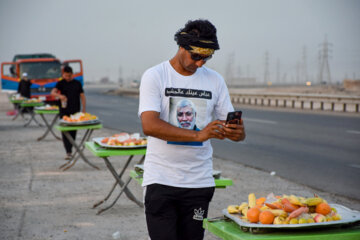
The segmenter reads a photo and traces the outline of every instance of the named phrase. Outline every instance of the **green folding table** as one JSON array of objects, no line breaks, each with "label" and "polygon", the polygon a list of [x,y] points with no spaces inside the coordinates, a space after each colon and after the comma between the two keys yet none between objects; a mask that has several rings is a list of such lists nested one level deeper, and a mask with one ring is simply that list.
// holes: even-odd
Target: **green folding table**
[{"label": "green folding table", "polygon": [[217,220],[205,219],[203,222],[203,228],[224,240],[360,240],[360,227],[335,228],[317,229],[310,230],[308,229],[293,231],[295,230],[280,231],[254,234],[249,232],[245,232],[241,230],[239,225],[234,222],[230,220]]},{"label": "green folding table", "polygon": [[[61,138],[56,135],[53,131],[53,127],[59,117],[59,110],[57,109],[52,110],[44,109],[36,109],[36,107],[34,111],[37,115],[38,113],[44,122],[47,128],[44,134],[38,138],[37,137],[37,141],[41,141],[42,140],[46,137],[49,132],[51,132],[54,137],[59,140],[61,140]],[[49,123],[44,115],[55,115],[53,119],[49,125]]]},{"label": "green folding table", "polygon": [[[113,206],[124,192],[128,198],[137,204],[138,206],[143,207],[143,203],[135,197],[127,186],[133,178],[130,177],[124,181],[122,179],[123,174],[128,167],[131,161],[136,154],[142,156],[140,160],[136,164],[142,164],[146,153],[146,148],[104,148],[93,142],[86,142],[84,146],[94,154],[94,155],[103,159],[107,167],[115,179],[116,180],[112,187],[110,191],[104,199],[94,204],[92,208],[95,208],[108,200],[117,185],[121,186],[120,187],[120,192],[112,203],[108,206],[99,210],[97,213],[97,215],[107,210]],[[125,164],[122,169],[118,173],[115,169],[111,162],[110,163],[109,157],[113,157],[115,156],[129,156]]]},{"label": "green folding table", "polygon": [[20,104],[21,109],[19,111],[23,110],[22,109],[26,110],[26,112],[30,114],[30,118],[24,125],[24,127],[28,126],[32,121],[35,121],[39,126],[43,126],[36,120],[35,115],[35,114],[32,108],[30,111],[29,108],[34,107],[44,106],[44,102],[27,102],[25,101]]},{"label": "green folding table", "polygon": [[21,103],[29,99],[15,99],[11,97],[9,99],[12,104],[14,104],[14,109],[16,110],[16,114],[15,115],[12,119],[12,120],[16,120],[16,118],[20,115],[24,120],[25,118],[21,110],[22,110],[20,106]]},{"label": "green folding table", "polygon": [[[64,171],[67,170],[73,166],[77,161],[80,157],[84,160],[83,161],[92,167],[99,170],[99,168],[95,165],[88,161],[88,160],[83,153],[83,151],[85,147],[85,142],[89,140],[93,131],[97,129],[100,129],[104,126],[100,123],[96,123],[96,124],[85,125],[81,125],[65,126],[60,124],[55,126],[57,130],[61,131],[74,147],[75,147],[76,151],[72,156],[72,158],[66,163],[59,167]],[[79,130],[86,130],[85,134],[84,135],[79,144],[78,145],[69,133],[69,131],[77,131]]]}]

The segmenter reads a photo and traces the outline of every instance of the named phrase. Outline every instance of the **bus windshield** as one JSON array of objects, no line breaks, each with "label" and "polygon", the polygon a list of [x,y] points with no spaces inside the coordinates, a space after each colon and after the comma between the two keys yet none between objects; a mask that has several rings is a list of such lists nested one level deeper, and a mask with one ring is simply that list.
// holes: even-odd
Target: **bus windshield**
[{"label": "bus windshield", "polygon": [[22,76],[22,74],[26,72],[28,74],[28,78],[31,79],[47,79],[60,78],[61,76],[61,66],[60,62],[56,61],[52,61],[50,62],[29,62],[21,63],[20,66],[20,76]]}]

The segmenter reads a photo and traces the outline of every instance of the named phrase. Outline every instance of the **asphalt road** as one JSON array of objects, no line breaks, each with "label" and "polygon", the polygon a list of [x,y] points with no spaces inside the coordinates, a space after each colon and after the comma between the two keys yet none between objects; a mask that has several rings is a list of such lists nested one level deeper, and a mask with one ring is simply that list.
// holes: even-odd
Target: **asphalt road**
[{"label": "asphalt road", "polygon": [[[236,143],[229,141],[212,140],[214,155],[223,159],[227,159],[269,172],[275,171],[277,175],[295,182],[360,201],[360,117],[327,114],[283,112],[267,109],[263,110],[257,109],[243,108],[243,117],[247,135],[245,142]],[[138,99],[133,97],[103,95],[101,92],[105,90],[86,89],[87,100],[87,111],[97,115],[102,119],[105,127],[120,131],[133,132],[141,132],[141,123],[137,116],[138,104]]]}]

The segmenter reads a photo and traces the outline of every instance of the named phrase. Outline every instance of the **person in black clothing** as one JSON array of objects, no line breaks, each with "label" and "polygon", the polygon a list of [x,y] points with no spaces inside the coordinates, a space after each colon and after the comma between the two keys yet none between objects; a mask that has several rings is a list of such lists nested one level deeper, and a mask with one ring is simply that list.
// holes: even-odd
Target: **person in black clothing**
[{"label": "person in black clothing", "polygon": [[[31,95],[30,88],[32,84],[30,80],[29,78],[28,80],[28,75],[25,71],[22,75],[22,77],[20,80],[17,92],[18,93],[23,97],[31,99]],[[30,107],[20,108],[20,104],[16,104],[15,107],[17,111],[21,111],[23,113],[29,113],[33,111],[33,107]]]},{"label": "person in black clothing", "polygon": [[28,79],[28,75],[25,71],[22,75],[22,77],[19,83],[18,89],[17,91],[20,95],[24,97],[29,98],[31,97],[30,88],[32,84],[30,80]]},{"label": "person in black clothing", "polygon": [[[51,92],[51,95],[59,98],[60,102],[60,107],[59,105],[60,113],[60,118],[66,115],[69,116],[75,113],[80,112],[81,106],[82,104],[82,112],[85,113],[86,111],[86,99],[81,83],[78,81],[73,79],[72,76],[73,72],[71,67],[65,66],[63,70],[62,80],[58,82]],[[65,158],[67,160],[71,159],[72,149],[72,145],[65,136],[66,135],[62,134],[63,143],[67,154]],[[69,131],[69,133],[75,141],[76,138],[76,131]]]}]

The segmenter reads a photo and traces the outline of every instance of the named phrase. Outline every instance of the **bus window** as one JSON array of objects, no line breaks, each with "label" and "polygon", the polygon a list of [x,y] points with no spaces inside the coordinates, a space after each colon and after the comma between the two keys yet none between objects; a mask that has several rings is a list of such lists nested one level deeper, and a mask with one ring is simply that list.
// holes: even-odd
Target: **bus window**
[{"label": "bus window", "polygon": [[29,79],[49,79],[60,78],[61,76],[61,66],[60,62],[56,61],[52,61],[50,62],[25,62],[20,64],[20,74],[21,74],[27,71]]},{"label": "bus window", "polygon": [[12,77],[16,77],[16,65],[14,64],[2,64],[2,74],[3,76]]},{"label": "bus window", "polygon": [[66,62],[64,65],[70,66],[72,68],[74,76],[75,75],[81,73],[81,66],[80,62]]}]

